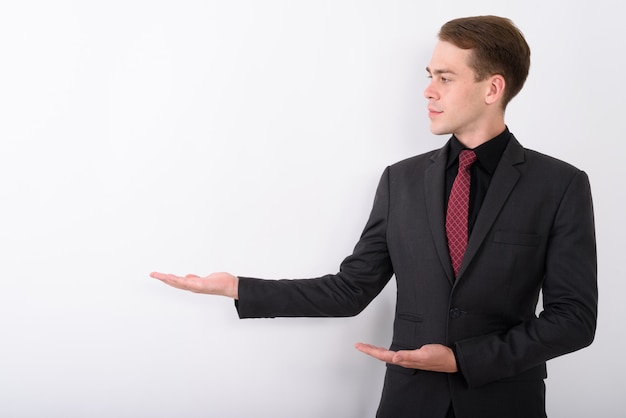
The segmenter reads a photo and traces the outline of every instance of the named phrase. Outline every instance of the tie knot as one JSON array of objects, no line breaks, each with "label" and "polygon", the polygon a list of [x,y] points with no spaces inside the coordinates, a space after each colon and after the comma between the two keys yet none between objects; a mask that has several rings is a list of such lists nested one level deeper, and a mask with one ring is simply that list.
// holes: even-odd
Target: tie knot
[{"label": "tie knot", "polygon": [[460,152],[459,159],[459,170],[467,169],[468,168],[477,160],[477,156],[473,150],[463,150]]}]

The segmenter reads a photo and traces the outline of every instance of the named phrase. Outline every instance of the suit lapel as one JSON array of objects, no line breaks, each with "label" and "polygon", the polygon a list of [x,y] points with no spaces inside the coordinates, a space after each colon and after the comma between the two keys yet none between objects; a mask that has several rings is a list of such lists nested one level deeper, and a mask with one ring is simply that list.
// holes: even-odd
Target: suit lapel
[{"label": "suit lapel", "polygon": [[431,159],[433,163],[425,172],[425,196],[428,219],[436,250],[450,283],[454,283],[454,275],[449,254],[445,229],[445,210],[444,206],[445,176],[445,172],[448,155],[448,146],[447,144],[432,155]]},{"label": "suit lapel", "polygon": [[520,176],[520,172],[513,166],[524,162],[524,149],[512,135],[510,140],[495,171],[474,226],[468,244],[459,272],[457,279],[461,277],[479,249],[518,180]]}]

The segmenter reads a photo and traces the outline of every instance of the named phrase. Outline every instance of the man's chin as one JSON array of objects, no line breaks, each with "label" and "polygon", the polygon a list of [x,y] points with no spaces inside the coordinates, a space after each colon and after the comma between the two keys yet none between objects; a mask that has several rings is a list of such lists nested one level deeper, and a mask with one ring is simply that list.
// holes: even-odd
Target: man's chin
[{"label": "man's chin", "polygon": [[451,130],[447,129],[444,128],[446,127],[435,126],[434,127],[432,123],[430,126],[430,130],[432,134],[437,135],[449,135],[451,134]]}]

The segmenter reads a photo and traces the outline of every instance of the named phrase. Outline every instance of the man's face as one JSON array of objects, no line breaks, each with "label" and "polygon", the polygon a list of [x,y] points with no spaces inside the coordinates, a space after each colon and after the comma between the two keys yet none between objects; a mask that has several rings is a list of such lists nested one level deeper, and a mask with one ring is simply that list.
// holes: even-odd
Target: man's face
[{"label": "man's face", "polygon": [[468,65],[472,51],[459,48],[448,42],[439,41],[435,47],[432,57],[427,69],[431,81],[424,93],[428,101],[428,115],[431,121],[430,128],[431,132],[437,135],[454,134],[461,140],[465,137],[471,137],[481,133],[488,122],[485,99],[490,87],[490,80],[476,81],[475,71]]}]

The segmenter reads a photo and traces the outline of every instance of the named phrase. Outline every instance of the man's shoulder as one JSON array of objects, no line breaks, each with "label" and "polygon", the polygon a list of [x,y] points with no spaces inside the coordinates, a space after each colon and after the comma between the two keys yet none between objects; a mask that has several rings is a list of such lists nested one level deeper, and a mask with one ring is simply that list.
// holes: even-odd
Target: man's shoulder
[{"label": "man's shoulder", "polygon": [[[554,156],[521,146],[519,142],[515,141],[507,147],[503,156],[513,168],[519,172],[524,180],[535,187],[553,189],[563,189],[568,188],[572,181],[582,175],[586,178],[586,173],[572,164]],[[507,164],[504,160],[501,163]]]},{"label": "man's shoulder", "polygon": [[581,170],[572,164],[556,157],[549,155],[543,153],[532,149],[528,149],[524,149],[526,157],[528,163],[535,164],[561,171],[565,171],[576,172]]},{"label": "man's shoulder", "polygon": [[[528,170],[537,170],[541,172],[555,174],[567,174],[574,175],[581,170],[570,163],[551,155],[546,154],[535,150],[523,147],[513,135],[512,140],[503,155],[503,158],[508,158],[509,162],[518,167],[524,167]],[[519,166],[520,162],[523,165]]]},{"label": "man's shoulder", "polygon": [[390,169],[394,171],[403,171],[408,169],[411,170],[424,166],[425,167],[429,166],[440,156],[444,149],[436,149],[398,161],[390,166]]}]

